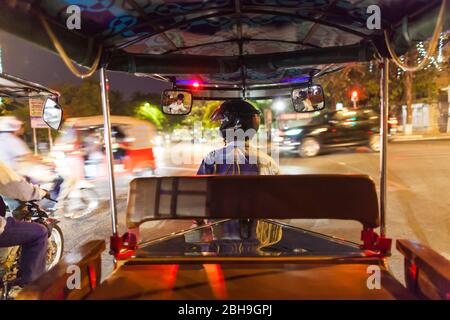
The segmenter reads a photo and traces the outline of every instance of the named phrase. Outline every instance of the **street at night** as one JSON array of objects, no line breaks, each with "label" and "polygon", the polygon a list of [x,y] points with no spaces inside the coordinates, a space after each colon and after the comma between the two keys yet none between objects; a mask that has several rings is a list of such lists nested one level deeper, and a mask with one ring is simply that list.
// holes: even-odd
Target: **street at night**
[{"label": "street at night", "polygon": [[[450,300],[450,0],[188,0],[51,0],[0,0],[0,316],[4,316],[3,300],[113,300],[115,305],[98,308],[103,318],[108,310],[117,318],[130,318],[132,309],[115,301],[143,300],[151,318],[162,312],[167,319],[287,318],[305,309],[336,314],[338,307],[300,306],[297,301],[347,300],[380,315],[392,315],[382,305],[360,305],[359,300]],[[345,317],[365,315],[344,306]],[[70,313],[68,308],[61,313],[51,312],[63,318]],[[409,304],[405,309],[412,311],[421,304]]]}]

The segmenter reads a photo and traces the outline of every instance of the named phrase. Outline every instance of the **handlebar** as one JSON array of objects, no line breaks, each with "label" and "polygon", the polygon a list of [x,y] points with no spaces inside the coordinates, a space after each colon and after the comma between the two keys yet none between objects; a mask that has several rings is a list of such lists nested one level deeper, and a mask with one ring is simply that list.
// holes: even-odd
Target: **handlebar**
[{"label": "handlebar", "polygon": [[33,200],[25,201],[17,200],[17,199],[14,201],[18,201],[20,203],[24,204],[28,204],[32,205],[37,206],[37,203],[42,200],[44,199],[49,200],[53,202],[58,203],[58,201],[49,197],[45,197],[40,200]]}]

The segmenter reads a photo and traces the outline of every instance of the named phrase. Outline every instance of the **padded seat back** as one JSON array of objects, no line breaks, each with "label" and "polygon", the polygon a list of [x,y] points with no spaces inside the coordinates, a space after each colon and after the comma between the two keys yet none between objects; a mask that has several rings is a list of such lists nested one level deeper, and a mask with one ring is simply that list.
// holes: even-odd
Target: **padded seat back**
[{"label": "padded seat back", "polygon": [[280,175],[278,176],[203,176],[181,177],[160,177],[138,178],[130,182],[127,212],[127,224],[129,228],[137,227],[144,221],[164,219],[181,219],[204,218],[214,219],[231,218],[309,219],[338,219],[359,221],[364,227],[375,228],[379,226],[379,214],[377,196],[374,181],[366,175]]}]

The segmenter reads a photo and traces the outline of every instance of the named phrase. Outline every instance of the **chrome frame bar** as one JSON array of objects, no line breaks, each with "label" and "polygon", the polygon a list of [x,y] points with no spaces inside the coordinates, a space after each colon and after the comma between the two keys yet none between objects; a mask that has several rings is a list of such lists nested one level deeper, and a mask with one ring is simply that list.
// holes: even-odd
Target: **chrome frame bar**
[{"label": "chrome frame bar", "polygon": [[114,172],[113,155],[112,151],[111,132],[110,112],[108,92],[108,83],[107,72],[104,66],[100,70],[100,83],[101,87],[102,109],[104,124],[104,138],[107,161],[107,163],[109,182],[110,204],[111,216],[112,230],[113,236],[118,236],[118,222],[117,218],[116,195]]},{"label": "chrome frame bar", "polygon": [[388,123],[389,101],[389,58],[383,58],[381,68],[380,91],[381,108],[380,144],[380,220],[380,237],[386,237],[386,217],[387,195],[387,151]]}]

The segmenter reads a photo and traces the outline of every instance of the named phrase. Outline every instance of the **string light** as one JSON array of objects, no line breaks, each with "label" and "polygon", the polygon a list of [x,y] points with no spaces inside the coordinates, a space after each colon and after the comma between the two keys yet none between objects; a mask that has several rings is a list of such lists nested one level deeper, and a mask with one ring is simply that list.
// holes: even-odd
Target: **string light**
[{"label": "string light", "polygon": [[[401,79],[400,78],[404,72],[403,71],[399,66],[397,69],[397,79]],[[403,64],[405,61],[405,57],[403,56],[401,56],[400,59]]]},{"label": "string light", "polygon": [[[433,66],[439,71],[442,71],[441,64],[443,61],[443,57],[442,52],[443,54],[444,37],[444,33],[441,32],[439,39],[438,48],[436,57],[432,56],[428,58],[429,62],[425,68],[424,69],[426,70]],[[424,59],[427,54],[425,47],[423,42],[419,42],[416,44],[416,48],[419,54],[417,58],[417,63],[419,63]]]},{"label": "string light", "polygon": [[441,32],[439,40],[438,49],[437,59],[437,63],[441,64],[443,61],[443,55],[444,37],[444,33]]},{"label": "string light", "polygon": [[[429,68],[434,67],[439,71],[443,70],[441,65],[444,61],[443,53],[443,49],[446,36],[443,32],[440,33],[437,52],[436,56],[429,57],[429,63],[425,66],[424,70],[428,70]],[[416,61],[419,65],[426,56],[427,52],[424,43],[421,41],[416,44],[416,47],[418,54]],[[396,75],[397,79],[400,79],[404,72],[401,68],[397,68],[397,73]],[[400,59],[402,63],[405,62],[405,56],[401,56]]]}]

